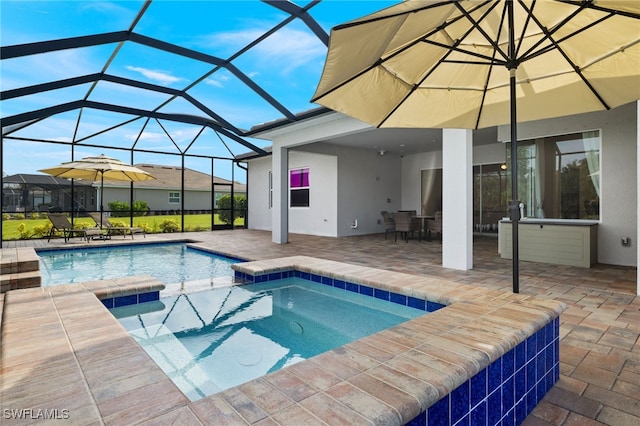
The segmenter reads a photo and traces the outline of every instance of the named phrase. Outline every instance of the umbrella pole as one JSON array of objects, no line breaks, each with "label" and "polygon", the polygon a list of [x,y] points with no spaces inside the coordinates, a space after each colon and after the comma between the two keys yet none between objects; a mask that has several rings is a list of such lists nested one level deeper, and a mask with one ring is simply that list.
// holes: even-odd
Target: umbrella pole
[{"label": "umbrella pole", "polygon": [[515,69],[511,70],[510,84],[511,98],[510,102],[511,118],[511,159],[512,181],[512,199],[510,203],[510,217],[512,224],[512,248],[513,292],[519,294],[519,247],[518,224],[520,217],[520,211],[518,197],[517,174],[517,130],[516,107],[515,80]]},{"label": "umbrella pole", "polygon": [[103,229],[103,190],[104,176],[104,172],[101,173],[101,178],[100,197],[100,229]]},{"label": "umbrella pole", "polygon": [[519,247],[518,224],[520,217],[520,211],[518,197],[517,172],[517,124],[516,101],[516,72],[517,68],[514,29],[513,1],[506,1],[509,25],[509,50],[508,55],[511,61],[508,65],[510,76],[510,112],[511,134],[511,159],[512,181],[512,199],[510,203],[510,217],[512,225],[512,255],[513,293],[519,293]]}]

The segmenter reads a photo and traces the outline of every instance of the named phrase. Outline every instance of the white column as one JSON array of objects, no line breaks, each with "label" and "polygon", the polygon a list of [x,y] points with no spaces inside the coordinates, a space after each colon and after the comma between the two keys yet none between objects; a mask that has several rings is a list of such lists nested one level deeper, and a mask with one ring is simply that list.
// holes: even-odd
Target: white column
[{"label": "white column", "polygon": [[288,149],[280,147],[278,144],[274,143],[272,153],[273,202],[272,211],[272,242],[282,244],[288,243]]},{"label": "white column", "polygon": [[443,237],[442,257],[443,267],[461,270],[467,270],[473,268],[473,234],[472,230],[473,210],[473,175],[472,152],[472,131],[465,129],[443,129]]}]

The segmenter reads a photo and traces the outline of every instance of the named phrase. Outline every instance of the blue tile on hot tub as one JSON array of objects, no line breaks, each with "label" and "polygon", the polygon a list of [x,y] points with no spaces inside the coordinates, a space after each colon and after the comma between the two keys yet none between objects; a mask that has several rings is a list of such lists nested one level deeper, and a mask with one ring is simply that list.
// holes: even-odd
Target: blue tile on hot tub
[{"label": "blue tile on hot tub", "polygon": [[268,276],[268,280],[270,281],[280,279],[282,278],[282,273],[280,272],[273,272],[275,273],[270,273]]},{"label": "blue tile on hot tub", "polygon": [[123,296],[114,298],[114,307],[120,307],[130,305],[137,304],[138,299],[138,295],[136,294],[132,294],[134,295]]},{"label": "blue tile on hot tub", "polygon": [[420,299],[409,296],[408,299],[408,306],[425,311],[426,309],[426,302],[424,299]]},{"label": "blue tile on hot tub", "polygon": [[498,359],[488,366],[488,388],[487,392],[490,394],[499,387],[502,382],[502,378],[501,371],[502,373],[501,362],[501,358]]},{"label": "blue tile on hot tub", "polygon": [[555,333],[554,332],[554,324],[555,323],[551,322],[545,326],[545,344],[547,345],[551,344],[554,338]]},{"label": "blue tile on hot tub", "polygon": [[482,401],[482,402],[473,408],[470,414],[471,425],[487,425],[487,412],[486,401]]},{"label": "blue tile on hot tub", "polygon": [[375,298],[387,301],[389,300],[389,291],[374,288],[374,296]]},{"label": "blue tile on hot tub", "polygon": [[526,359],[526,341],[522,342],[516,346],[515,351],[515,369],[516,371],[520,369],[525,365]]},{"label": "blue tile on hot tub", "polygon": [[373,297],[374,293],[374,289],[371,287],[363,285],[359,285],[359,293],[364,295],[371,296]]},{"label": "blue tile on hot tub", "polygon": [[427,301],[427,311],[430,312],[434,312],[445,307],[446,305],[435,302]]},{"label": "blue tile on hot tub", "polygon": [[502,357],[502,375],[503,381],[514,374],[515,354],[515,350],[513,349],[505,353]]},{"label": "blue tile on hot tub", "polygon": [[389,299],[391,302],[405,306],[407,305],[407,296],[391,292],[393,293],[390,293]]},{"label": "blue tile on hot tub", "polygon": [[111,309],[114,307],[114,299],[112,298],[108,298],[106,299],[102,299],[101,301],[106,308]]},{"label": "blue tile on hot tub", "polygon": [[138,303],[142,303],[159,300],[159,292],[149,292],[145,293],[139,294],[138,299]]},{"label": "blue tile on hot tub", "polygon": [[[346,289],[347,285],[346,281],[334,279],[336,280],[333,280],[333,286],[340,289]],[[357,291],[357,285],[356,287],[356,293]]]},{"label": "blue tile on hot tub", "polygon": [[445,424],[449,424],[449,413],[450,395],[447,395],[428,408],[427,417],[427,424],[430,426],[437,426]]},{"label": "blue tile on hot tub", "polygon": [[321,283],[322,281],[322,284],[330,286],[334,286],[334,280],[330,277],[322,276]]},{"label": "blue tile on hot tub", "polygon": [[526,343],[526,357],[527,361],[532,360],[535,356],[537,352],[537,345],[536,336],[535,334],[527,338]]},{"label": "blue tile on hot tub", "polygon": [[426,426],[427,424],[426,415],[426,411],[421,413],[413,419],[407,423],[406,424],[405,426]]},{"label": "blue tile on hot tub", "polygon": [[451,424],[454,424],[460,420],[469,413],[470,409],[470,381],[467,381],[461,385],[457,388],[452,391],[451,396],[451,413],[450,411]]},{"label": "blue tile on hot tub", "polygon": [[492,425],[498,424],[502,416],[502,402],[500,389],[499,389],[492,393],[491,393],[487,399],[487,424]]},{"label": "blue tile on hot tub", "polygon": [[345,282],[345,289],[352,292],[359,293],[359,285],[351,282]]},{"label": "blue tile on hot tub", "polygon": [[526,365],[525,369],[526,371],[526,385],[527,389],[532,389],[535,385],[537,383],[536,370],[536,361],[537,360],[533,359]]},{"label": "blue tile on hot tub", "polygon": [[515,411],[515,424],[518,425],[522,424],[528,415],[527,408],[526,398],[521,400],[516,404]]},{"label": "blue tile on hot tub", "polygon": [[486,368],[481,371],[471,378],[470,383],[471,386],[470,391],[470,399],[472,408],[481,401],[485,399],[488,394],[487,391],[487,370]]},{"label": "blue tile on hot tub", "polygon": [[502,399],[503,415],[506,414],[506,410],[508,410],[514,406],[515,400],[515,380],[513,376],[504,381],[501,387],[502,395]]},{"label": "blue tile on hot tub", "polygon": [[519,369],[515,374],[515,379],[514,383],[515,387],[514,389],[515,393],[515,400],[516,402],[522,399],[526,393],[526,369]]},{"label": "blue tile on hot tub", "polygon": [[545,347],[546,343],[545,333],[546,329],[542,328],[535,334],[536,336],[537,351],[539,352]]}]

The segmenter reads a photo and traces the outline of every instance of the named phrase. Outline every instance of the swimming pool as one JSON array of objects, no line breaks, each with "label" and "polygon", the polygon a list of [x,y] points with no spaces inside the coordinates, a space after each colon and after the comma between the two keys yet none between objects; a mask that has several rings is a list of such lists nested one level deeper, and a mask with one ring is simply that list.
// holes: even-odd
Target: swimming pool
[{"label": "swimming pool", "polygon": [[248,381],[419,316],[424,315],[425,311],[319,284],[300,278],[287,278],[263,283],[229,287],[165,298],[159,301],[111,309],[112,313],[165,372],[192,401]]},{"label": "swimming pool", "polygon": [[226,277],[230,280],[233,275],[231,265],[240,261],[193,248],[183,243],[169,243],[167,244],[144,244],[78,249],[38,251],[43,286],[49,286],[115,278],[138,275],[151,275],[168,286],[182,286],[188,282],[209,281],[217,277]]}]

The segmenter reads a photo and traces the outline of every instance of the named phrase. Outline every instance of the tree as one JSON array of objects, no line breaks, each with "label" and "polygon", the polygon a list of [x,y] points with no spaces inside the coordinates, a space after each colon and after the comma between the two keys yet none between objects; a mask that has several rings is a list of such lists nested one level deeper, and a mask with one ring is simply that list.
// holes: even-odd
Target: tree
[{"label": "tree", "polygon": [[247,209],[247,197],[243,195],[236,195],[234,198],[233,208],[234,206],[233,218],[231,215],[231,195],[227,194],[220,197],[217,202],[217,212],[220,220],[227,225],[233,224],[236,219],[241,218],[245,218]]}]

